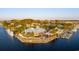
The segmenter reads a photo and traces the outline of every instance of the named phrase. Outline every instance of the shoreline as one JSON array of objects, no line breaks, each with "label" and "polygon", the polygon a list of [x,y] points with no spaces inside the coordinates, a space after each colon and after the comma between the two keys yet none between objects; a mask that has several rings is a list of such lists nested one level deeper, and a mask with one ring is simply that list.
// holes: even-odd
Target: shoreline
[{"label": "shoreline", "polygon": [[5,30],[9,35],[12,39],[14,35],[13,33],[14,32],[8,29],[5,29]]}]

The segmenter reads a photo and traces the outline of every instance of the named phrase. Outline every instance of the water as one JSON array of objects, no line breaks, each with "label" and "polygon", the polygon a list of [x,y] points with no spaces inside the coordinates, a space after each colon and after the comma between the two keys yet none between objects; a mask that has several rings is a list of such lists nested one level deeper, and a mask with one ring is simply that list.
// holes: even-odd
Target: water
[{"label": "water", "polygon": [[13,40],[7,33],[4,28],[0,26],[0,51],[74,51],[79,50],[79,30],[75,33],[73,35],[70,39],[70,40],[65,39],[61,39],[61,38],[55,40],[49,43],[45,44],[25,44],[21,42],[16,38],[14,36]]}]

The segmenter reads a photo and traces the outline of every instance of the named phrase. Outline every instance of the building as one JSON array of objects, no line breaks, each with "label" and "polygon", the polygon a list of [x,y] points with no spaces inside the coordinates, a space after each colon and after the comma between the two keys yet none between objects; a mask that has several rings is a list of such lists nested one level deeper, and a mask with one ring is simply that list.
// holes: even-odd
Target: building
[{"label": "building", "polygon": [[39,36],[40,34],[45,32],[46,30],[42,28],[27,28],[29,29],[25,29],[25,34],[30,33],[32,33],[33,31],[34,35],[35,36]]}]

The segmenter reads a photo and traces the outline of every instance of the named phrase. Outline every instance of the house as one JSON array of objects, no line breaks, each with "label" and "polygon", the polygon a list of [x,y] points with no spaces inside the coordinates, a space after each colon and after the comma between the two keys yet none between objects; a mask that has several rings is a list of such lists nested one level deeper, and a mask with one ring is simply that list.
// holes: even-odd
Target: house
[{"label": "house", "polygon": [[25,33],[27,34],[28,32],[31,33],[33,32],[34,34],[34,36],[39,36],[40,34],[45,32],[46,30],[42,28],[37,27],[35,28],[31,28],[25,29]]}]

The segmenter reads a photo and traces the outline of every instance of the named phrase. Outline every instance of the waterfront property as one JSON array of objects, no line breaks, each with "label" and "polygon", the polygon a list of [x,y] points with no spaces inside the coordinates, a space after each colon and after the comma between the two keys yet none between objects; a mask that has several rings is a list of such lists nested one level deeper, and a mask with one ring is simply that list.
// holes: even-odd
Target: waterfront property
[{"label": "waterfront property", "polygon": [[21,41],[25,43],[47,43],[51,41],[56,39],[57,38],[61,37],[62,38],[70,39],[70,38],[72,35],[74,31],[73,32],[74,28],[75,28],[79,25],[78,20],[76,24],[76,21],[68,20],[70,21],[66,20],[38,20],[28,19],[24,19],[22,20],[18,20],[4,21],[1,22],[2,26],[6,29],[7,29],[11,30],[9,32],[11,31],[15,37],[16,37]]}]

